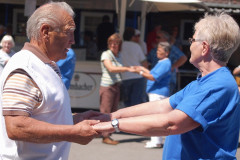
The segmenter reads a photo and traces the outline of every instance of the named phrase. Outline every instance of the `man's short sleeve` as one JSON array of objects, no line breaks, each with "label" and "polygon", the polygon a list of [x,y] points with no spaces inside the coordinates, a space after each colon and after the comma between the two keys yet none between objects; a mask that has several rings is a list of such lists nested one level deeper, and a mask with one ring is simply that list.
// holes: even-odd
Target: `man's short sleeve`
[{"label": "man's short sleeve", "polygon": [[31,116],[32,113],[34,109],[40,105],[42,101],[42,95],[40,90],[36,84],[32,79],[25,71],[21,70],[16,70],[10,74],[4,86],[2,98],[3,111],[3,115],[14,115]]}]

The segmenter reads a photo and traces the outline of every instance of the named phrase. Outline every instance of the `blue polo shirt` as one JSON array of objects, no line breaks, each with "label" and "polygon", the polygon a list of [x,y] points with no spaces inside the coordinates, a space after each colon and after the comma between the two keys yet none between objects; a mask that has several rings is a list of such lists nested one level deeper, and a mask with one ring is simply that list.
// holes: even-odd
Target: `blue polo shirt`
[{"label": "blue polo shirt", "polygon": [[160,95],[167,96],[165,97],[169,96],[169,86],[171,75],[171,61],[167,58],[168,59],[160,60],[158,62],[150,72],[150,74],[154,77],[155,81],[149,80],[147,81],[147,85],[146,92],[149,93],[154,93]]},{"label": "blue polo shirt", "polygon": [[164,148],[163,159],[166,160],[180,159],[184,160],[197,159],[214,159],[229,160],[236,159],[235,155],[237,150],[239,134],[240,119],[240,115],[239,100],[240,102],[238,87],[230,71],[226,67],[222,67],[217,70],[207,75],[192,82],[183,89],[170,97],[170,103],[173,109],[177,109],[182,111],[192,118],[192,119],[200,124],[200,127],[180,135],[172,135],[167,137],[165,143]]}]

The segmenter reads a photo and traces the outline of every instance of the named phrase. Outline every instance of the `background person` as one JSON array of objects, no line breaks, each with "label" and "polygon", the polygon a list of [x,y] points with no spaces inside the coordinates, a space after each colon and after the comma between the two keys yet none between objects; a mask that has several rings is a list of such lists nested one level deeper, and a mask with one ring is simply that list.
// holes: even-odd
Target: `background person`
[{"label": "background person", "polygon": [[95,60],[99,59],[98,55],[97,54],[97,46],[94,40],[93,32],[91,31],[85,31],[84,34],[84,45],[86,48],[86,59],[89,60]]},{"label": "background person", "polygon": [[[124,104],[126,107],[138,104],[145,102],[145,86],[146,82],[145,78],[140,75],[135,73],[126,72],[121,74],[122,76],[123,84],[122,82],[123,92],[123,96]],[[120,56],[123,66],[143,66],[147,68],[148,64],[145,56],[140,46],[134,41],[135,29],[130,27],[127,27],[124,32],[123,36],[124,40],[123,42]]]},{"label": "background person", "polygon": [[50,2],[36,9],[27,22],[27,33],[30,43],[26,43],[21,51],[15,54],[8,62],[3,71],[2,77],[0,79],[0,114],[1,116],[0,121],[1,125],[0,130],[0,159],[42,159],[47,160],[64,159],[68,159],[70,147],[70,142],[85,144],[89,143],[94,137],[99,135],[91,126],[99,122],[95,120],[83,120],[92,115],[101,114],[96,112],[89,112],[78,114],[72,117],[70,102],[70,98],[67,90],[60,77],[60,72],[55,62],[66,57],[67,49],[70,45],[74,43],[74,36],[75,24],[73,19],[74,13],[71,7],[66,2]]},{"label": "background person", "polygon": [[232,54],[239,47],[240,36],[239,26],[233,18],[224,13],[213,15],[206,15],[195,24],[194,28],[195,32],[193,36],[190,40],[191,44],[190,49],[191,53],[190,62],[201,71],[201,76],[196,80],[187,85],[186,87],[170,97],[160,101],[150,102],[118,110],[110,115],[111,119],[120,118],[111,122],[105,122],[95,125],[94,128],[100,132],[113,132],[114,128],[119,128],[120,131],[148,136],[167,136],[164,147],[163,154],[163,160],[176,159],[236,159],[236,153],[238,145],[239,130],[240,124],[240,110],[239,105],[240,97],[237,85],[231,73],[227,68],[226,65]]},{"label": "background person", "polygon": [[13,37],[10,35],[5,35],[2,39],[0,43],[0,45],[2,48],[0,50],[0,76],[4,67],[12,56],[16,53],[15,52],[12,48],[14,48],[15,44]]},{"label": "background person", "polygon": [[145,42],[140,39],[140,34],[141,34],[139,30],[137,29],[135,29],[135,32],[133,41],[139,44],[145,56],[147,55],[147,47]]},{"label": "background person", "polygon": [[182,44],[181,40],[179,36],[179,27],[177,26],[173,26],[171,32],[170,43],[171,45],[175,45],[177,47],[182,51]]},{"label": "background person", "polygon": [[[165,99],[165,98],[169,97],[169,86],[171,75],[171,62],[168,58],[168,57],[170,50],[170,44],[167,42],[160,42],[157,47],[157,53],[156,53],[159,60],[157,64],[150,71],[147,69],[143,67],[137,67],[136,70],[139,73],[144,77],[148,79],[147,84],[146,92],[148,93],[149,101],[153,101]],[[163,145],[163,138],[160,136],[155,136],[151,137],[151,140],[146,143],[145,148],[161,148]]]},{"label": "background person", "polygon": [[60,70],[61,74],[61,76],[62,80],[68,90],[70,88],[70,84],[74,73],[76,60],[76,56],[73,49],[71,48],[70,48],[71,46],[68,48],[67,57],[64,59],[62,59],[56,62],[56,63],[58,66]]},{"label": "background person", "polygon": [[153,30],[150,31],[147,35],[147,41],[146,39],[147,45],[147,50],[148,54],[153,48],[156,48],[158,43],[156,37],[157,37],[157,33],[161,31],[162,27],[160,24],[155,24]]},{"label": "background person", "polygon": [[115,31],[115,29],[113,23],[110,22],[110,17],[108,15],[104,15],[102,18],[102,23],[99,24],[97,28],[96,35],[97,33],[97,42],[98,52],[99,50],[102,54],[102,50],[103,51],[107,50],[108,46],[107,45],[107,41],[108,37],[114,33]]},{"label": "background person", "polygon": [[[168,58],[171,60],[172,67],[171,68],[171,73],[170,90],[170,95],[174,94],[177,90],[177,72],[178,68],[182,66],[187,60],[187,58],[183,52],[177,47],[175,45],[171,45],[171,50]],[[147,57],[148,62],[151,64],[151,67],[154,67],[158,61],[158,59],[156,55],[156,48],[155,48],[151,50]],[[158,33],[157,31],[157,42],[169,42],[170,38],[170,36],[167,32],[163,31],[159,31]]]},{"label": "background person", "polygon": [[[101,64],[102,74],[99,93],[100,95],[100,112],[103,113],[110,113],[115,111],[118,109],[118,105],[120,100],[120,89],[121,77],[120,73],[123,72],[131,72],[135,71],[133,68],[129,67],[124,67],[118,60],[119,52],[121,48],[122,41],[119,34],[116,33],[111,35],[108,39],[108,50],[103,52],[101,56]],[[105,135],[102,142],[108,144],[110,144],[115,145],[119,143],[118,141],[114,141],[110,136],[111,135]]]},{"label": "background person", "polygon": [[239,91],[240,93],[240,65],[235,68],[234,69],[232,74],[235,76],[235,79],[237,83]]}]

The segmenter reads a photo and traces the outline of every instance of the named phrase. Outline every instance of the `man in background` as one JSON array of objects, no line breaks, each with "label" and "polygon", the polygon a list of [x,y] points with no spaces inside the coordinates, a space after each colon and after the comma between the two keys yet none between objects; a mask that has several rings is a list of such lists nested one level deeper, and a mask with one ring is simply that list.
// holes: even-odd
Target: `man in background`
[{"label": "man in background", "polygon": [[114,33],[115,31],[114,26],[110,21],[110,17],[108,15],[104,15],[102,19],[102,23],[99,24],[97,28],[97,45],[99,53],[102,53],[102,51],[107,50],[107,41],[108,37]]}]

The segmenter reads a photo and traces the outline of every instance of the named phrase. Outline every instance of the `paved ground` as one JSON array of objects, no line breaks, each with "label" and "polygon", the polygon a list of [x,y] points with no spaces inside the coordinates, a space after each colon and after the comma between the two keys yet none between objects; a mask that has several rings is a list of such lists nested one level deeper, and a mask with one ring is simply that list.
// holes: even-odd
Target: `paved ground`
[{"label": "paved ground", "polygon": [[[70,153],[69,160],[161,160],[162,154],[163,149],[146,149],[144,148],[145,142],[150,139],[147,137],[140,136],[122,133],[117,133],[119,134],[114,134],[112,135],[113,139],[121,141],[119,142],[121,143],[115,146],[103,144],[101,141],[102,140],[101,138],[97,138],[95,139],[87,145],[80,145],[73,143],[71,149]],[[240,149],[239,147],[237,154],[237,159],[239,159],[240,160]]]}]

